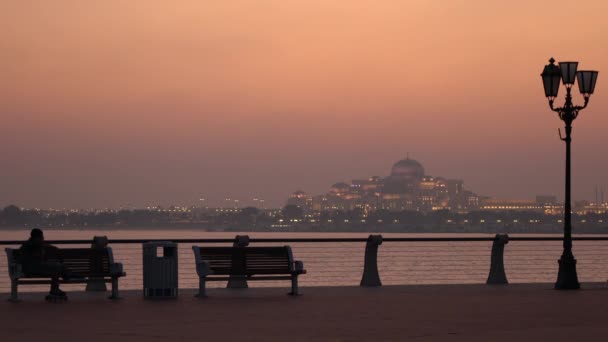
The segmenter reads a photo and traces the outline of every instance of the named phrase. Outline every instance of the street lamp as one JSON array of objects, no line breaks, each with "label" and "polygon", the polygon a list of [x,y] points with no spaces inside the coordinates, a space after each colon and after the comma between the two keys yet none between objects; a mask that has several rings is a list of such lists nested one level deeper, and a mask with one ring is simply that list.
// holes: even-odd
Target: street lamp
[{"label": "street lamp", "polygon": [[[555,60],[551,58],[541,74],[545,95],[549,101],[549,105],[552,110],[558,113],[559,117],[565,124],[565,138],[559,133],[560,137],[566,144],[565,200],[564,207],[564,226],[563,253],[560,258],[558,276],[555,289],[580,289],[576,269],[576,261],[572,253],[571,218],[571,141],[572,123],[577,117],[580,111],[587,107],[590,97],[594,91],[598,75],[598,71],[577,71],[578,62],[559,62],[559,66],[555,64]],[[579,90],[584,98],[584,106],[575,106],[572,102],[571,90],[576,80],[578,81]],[[560,79],[566,88],[566,95],[564,107],[554,108],[554,101],[558,94]]]}]

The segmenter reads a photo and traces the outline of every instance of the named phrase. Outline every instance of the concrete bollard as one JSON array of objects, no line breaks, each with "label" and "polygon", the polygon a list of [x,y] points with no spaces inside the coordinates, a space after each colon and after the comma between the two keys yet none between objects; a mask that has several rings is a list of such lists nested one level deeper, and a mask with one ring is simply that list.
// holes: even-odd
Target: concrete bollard
[{"label": "concrete bollard", "polygon": [[365,250],[364,268],[360,286],[365,287],[373,287],[382,286],[378,270],[377,260],[378,248],[382,243],[382,235],[369,235],[366,245]]},{"label": "concrete bollard", "polygon": [[509,284],[505,273],[504,264],[504,248],[507,243],[509,239],[507,234],[496,234],[492,247],[491,258],[491,262],[489,275],[486,284],[492,285]]},{"label": "concrete bollard", "polygon": [[[90,292],[94,292],[101,291],[99,292],[107,291],[107,287],[103,277],[90,277],[87,282],[87,285],[85,291]],[[98,272],[103,273],[102,266],[101,254],[94,253],[90,260],[90,266],[92,273]],[[105,236],[95,236],[91,245],[91,249],[96,250],[102,250],[108,247],[108,238]]]},{"label": "concrete bollard", "polygon": [[[232,273],[241,274],[245,274],[246,264],[244,248],[248,246],[250,240],[248,235],[236,235],[233,245],[235,248],[232,255],[231,265]],[[248,288],[247,280],[245,275],[230,275],[228,283],[226,288]]]}]

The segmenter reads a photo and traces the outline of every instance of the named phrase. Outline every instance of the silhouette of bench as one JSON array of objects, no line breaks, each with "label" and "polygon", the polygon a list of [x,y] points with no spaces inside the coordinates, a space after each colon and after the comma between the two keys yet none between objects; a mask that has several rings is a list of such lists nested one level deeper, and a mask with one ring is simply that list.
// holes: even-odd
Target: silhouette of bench
[{"label": "silhouette of bench", "polygon": [[270,247],[201,247],[193,246],[197,273],[199,277],[199,288],[198,297],[206,297],[206,281],[230,281],[236,279],[240,279],[248,281],[267,280],[291,280],[291,290],[290,295],[298,295],[298,276],[306,273],[302,261],[294,261],[290,246]]},{"label": "silhouette of bench", "polygon": [[[66,280],[59,280],[63,284],[77,284],[88,283],[90,280],[101,281],[112,284],[112,291],[110,299],[119,299],[118,278],[126,276],[121,263],[114,262],[112,249],[108,247],[104,248],[67,248],[57,249],[57,255],[53,255],[49,256],[48,261],[54,261],[61,262],[70,273],[70,279]],[[35,275],[24,275],[22,265],[18,262],[20,250],[16,249],[6,248],[6,252],[8,260],[9,276],[11,280],[11,301],[18,301],[18,285],[30,285],[51,284],[51,277],[43,277]]]}]

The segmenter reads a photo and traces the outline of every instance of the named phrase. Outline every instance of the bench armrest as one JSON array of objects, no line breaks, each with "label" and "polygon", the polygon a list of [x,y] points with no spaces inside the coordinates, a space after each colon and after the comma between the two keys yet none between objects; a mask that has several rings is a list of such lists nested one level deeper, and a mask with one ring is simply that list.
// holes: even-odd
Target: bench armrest
[{"label": "bench armrest", "polygon": [[126,275],[123,270],[123,266],[122,263],[111,263],[109,266],[109,270],[111,275],[115,275],[124,276]]},{"label": "bench armrest", "polygon": [[25,276],[22,269],[22,265],[17,263],[12,263],[8,265],[9,269],[9,275],[10,279],[17,279],[21,278]]},{"label": "bench armrest", "polygon": [[208,275],[210,275],[214,273],[210,266],[209,262],[205,260],[201,260],[196,262],[196,270],[199,277],[204,277]]},{"label": "bench armrest", "polygon": [[18,279],[25,276],[23,272],[22,266],[18,261],[16,257],[15,259],[14,252],[15,250],[11,248],[6,248],[5,251],[7,256],[7,260],[9,275],[10,279]]},{"label": "bench armrest", "polygon": [[304,265],[302,261],[294,261],[294,268],[293,273],[296,274],[302,274],[306,273],[306,270],[304,269]]}]

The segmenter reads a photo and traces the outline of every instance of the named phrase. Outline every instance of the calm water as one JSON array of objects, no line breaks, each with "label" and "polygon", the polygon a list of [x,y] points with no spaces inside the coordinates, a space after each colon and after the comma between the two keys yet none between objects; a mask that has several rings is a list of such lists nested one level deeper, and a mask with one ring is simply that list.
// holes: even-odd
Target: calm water
[{"label": "calm water", "polygon": [[[484,283],[488,275],[492,242],[386,242],[379,248],[379,269],[383,284],[435,284],[458,283]],[[365,243],[291,243],[295,259],[303,261],[308,274],[301,276],[301,286],[358,286],[362,275]],[[509,282],[555,282],[558,259],[561,253],[561,241],[548,242],[510,242],[505,249],[505,266]],[[112,239],[178,239],[233,238],[237,233],[211,232],[176,230],[156,230],[52,231],[44,232],[48,240],[71,239],[90,239],[96,235],[104,235]],[[579,278],[583,282],[608,280],[608,241],[580,241],[575,243],[574,252],[578,261]],[[121,279],[121,289],[140,289],[142,285],[142,245],[120,245],[113,245],[115,260],[123,263],[128,277]],[[198,283],[190,244],[180,244],[179,249],[180,288],[196,288]],[[367,237],[368,233],[256,233],[247,233],[252,238],[359,237]],[[491,237],[494,235],[474,234],[382,234],[386,237]],[[0,292],[10,291],[5,258],[0,259]],[[0,235],[0,240],[22,240],[28,237],[28,231],[2,231]],[[289,282],[253,282],[249,286],[289,286]],[[23,286],[22,291],[42,289],[34,286]],[[212,282],[210,286],[225,286],[224,282]],[[73,285],[81,290],[85,287]]]}]

